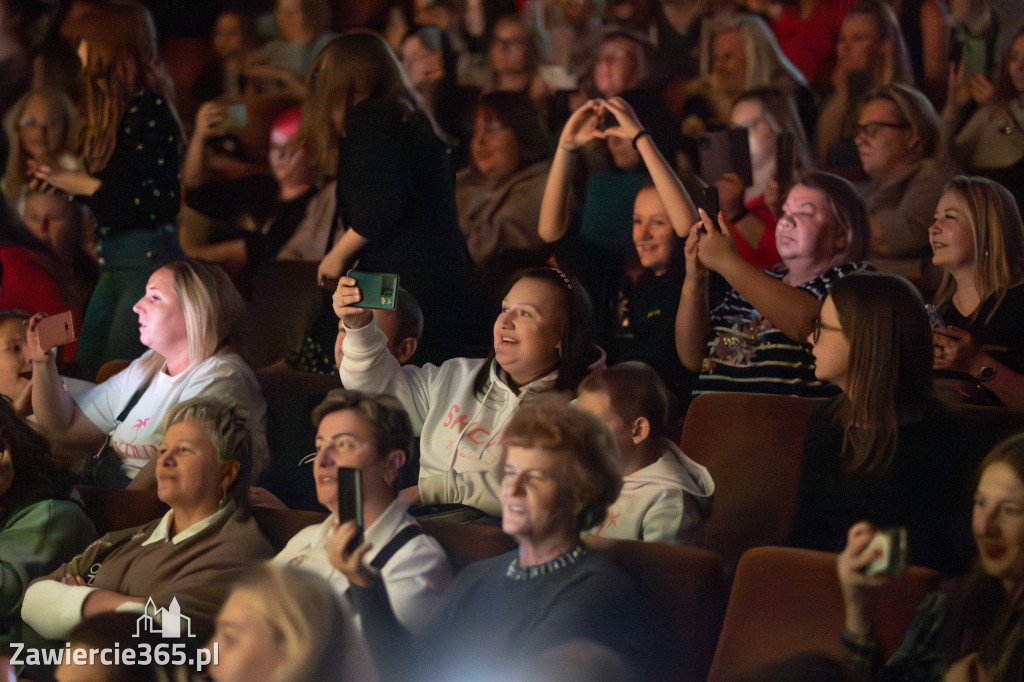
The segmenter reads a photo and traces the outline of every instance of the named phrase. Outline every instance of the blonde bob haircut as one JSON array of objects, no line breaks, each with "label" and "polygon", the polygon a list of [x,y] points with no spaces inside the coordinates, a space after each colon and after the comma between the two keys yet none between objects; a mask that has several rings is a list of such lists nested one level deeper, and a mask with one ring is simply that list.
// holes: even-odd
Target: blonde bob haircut
[{"label": "blonde bob haircut", "polygon": [[877,100],[887,100],[895,106],[901,124],[908,126],[917,139],[913,146],[920,158],[938,160],[946,153],[946,141],[943,123],[932,105],[923,93],[909,85],[893,82],[872,90],[861,99],[858,112],[862,110],[869,102]]},{"label": "blonde bob haircut", "polygon": [[[975,284],[982,303],[970,316],[971,321],[981,320],[986,324],[999,307],[1008,289],[1024,283],[1024,225],[1015,200],[1010,192],[1000,184],[987,178],[960,176],[953,177],[944,190],[953,194],[966,211],[966,216],[973,230],[976,261]],[[956,282],[947,271],[936,295],[936,303],[941,304],[952,298],[956,290]]]},{"label": "blonde bob haircut", "polygon": [[364,99],[379,99],[391,105],[400,113],[401,120],[406,120],[417,108],[417,100],[390,46],[377,34],[360,30],[354,30],[338,36],[325,46],[315,59],[307,78],[307,92],[300,129],[293,144],[307,148],[321,172],[333,173],[337,138],[346,136],[346,116],[351,106]]},{"label": "blonde bob haircut", "polygon": [[310,571],[290,566],[265,563],[253,569],[236,583],[232,593],[243,591],[249,603],[270,628],[278,656],[274,670],[265,672],[268,682],[290,682],[298,680],[362,680],[373,682],[378,678],[363,639],[356,629],[351,615],[343,608],[329,583]]}]

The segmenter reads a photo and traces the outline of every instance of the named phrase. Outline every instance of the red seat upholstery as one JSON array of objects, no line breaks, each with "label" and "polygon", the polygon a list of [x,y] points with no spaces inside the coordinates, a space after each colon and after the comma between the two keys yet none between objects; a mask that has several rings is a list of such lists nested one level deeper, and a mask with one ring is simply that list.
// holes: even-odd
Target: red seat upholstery
[{"label": "red seat upholstery", "polygon": [[[767,663],[784,659],[801,652],[816,652],[838,658],[842,656],[840,637],[844,619],[844,610],[836,570],[836,554],[795,548],[761,547],[745,552],[738,566],[723,625],[708,678],[709,682],[724,682],[753,671]],[[910,567],[905,575],[874,593],[868,609],[884,654],[888,656],[897,648],[922,598],[938,584],[939,574],[927,568]]]},{"label": "red seat upholstery", "polygon": [[691,404],[686,414],[680,446],[688,456],[707,467],[715,483],[716,488],[712,514],[696,543],[718,553],[734,566],[744,551],[752,547],[784,543],[791,530],[795,519],[805,427],[810,414],[822,404],[823,400],[752,394],[722,394],[699,395]]}]

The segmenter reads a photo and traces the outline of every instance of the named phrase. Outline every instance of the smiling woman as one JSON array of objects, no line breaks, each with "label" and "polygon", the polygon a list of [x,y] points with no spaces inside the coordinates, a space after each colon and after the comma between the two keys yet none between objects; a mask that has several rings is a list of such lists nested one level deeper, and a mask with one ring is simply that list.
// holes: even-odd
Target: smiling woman
[{"label": "smiling woman", "polygon": [[1024,611],[1021,604],[1024,585],[1024,434],[1019,434],[996,446],[981,463],[971,519],[979,561],[967,574],[924,599],[898,651],[884,664],[864,605],[871,592],[889,578],[867,576],[863,570],[878,554],[868,546],[876,531],[869,523],[859,523],[850,528],[848,544],[838,559],[837,569],[845,603],[844,643],[853,680],[890,679],[941,680],[1019,680],[1024,666]]},{"label": "smiling woman", "polygon": [[402,366],[387,352],[387,341],[369,310],[350,306],[363,298],[353,278],[343,277],[334,298],[335,309],[346,328],[340,374],[345,387],[368,392],[390,393],[397,396],[412,420],[413,433],[421,438],[419,485],[402,493],[407,502],[432,504],[463,503],[498,517],[501,508],[498,496],[497,468],[503,426],[523,401],[545,392],[573,393],[591,364],[604,361],[600,349],[593,345],[590,299],[579,283],[555,268],[526,269],[513,277],[492,330],[494,359],[457,358],[436,366]]}]

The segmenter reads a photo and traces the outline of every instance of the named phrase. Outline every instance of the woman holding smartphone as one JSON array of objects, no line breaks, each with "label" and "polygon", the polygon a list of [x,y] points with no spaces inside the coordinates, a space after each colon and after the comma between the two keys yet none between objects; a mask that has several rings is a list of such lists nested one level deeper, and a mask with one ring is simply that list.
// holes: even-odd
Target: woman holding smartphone
[{"label": "woman holding smartphone", "polygon": [[[323,170],[337,166],[337,210],[335,230],[344,231],[321,261],[318,273],[319,285],[333,289],[340,277],[357,263],[359,271],[399,274],[401,286],[411,293],[424,310],[424,332],[416,360],[439,363],[476,339],[466,329],[477,318],[472,312],[475,302],[468,252],[458,225],[453,172],[449,165],[447,147],[434,121],[419,107],[388,44],[374,33],[355,31],[336,37],[318,54],[309,77],[307,97],[296,145],[307,145]],[[334,323],[324,326],[331,334],[320,343],[331,349],[337,329]]]},{"label": "woman holding smartphone", "polygon": [[1020,681],[1024,675],[1024,515],[1024,434],[1015,435],[994,448],[981,464],[970,522],[978,557],[977,562],[967,573],[937,592],[926,596],[898,651],[884,663],[864,605],[872,589],[889,580],[883,576],[868,577],[864,570],[880,553],[869,545],[876,532],[870,523],[860,522],[849,529],[847,545],[836,561],[845,607],[845,627],[842,637],[851,678],[855,681],[909,679],[927,681],[987,680]]}]

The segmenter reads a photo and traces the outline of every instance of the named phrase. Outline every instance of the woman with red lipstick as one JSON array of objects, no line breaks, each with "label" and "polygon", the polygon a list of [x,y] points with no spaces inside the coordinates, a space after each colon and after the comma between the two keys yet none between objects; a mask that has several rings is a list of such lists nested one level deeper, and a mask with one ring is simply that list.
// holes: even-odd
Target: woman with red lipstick
[{"label": "woman with red lipstick", "polygon": [[942,326],[936,329],[933,339],[935,369],[964,379],[959,392],[968,403],[1002,404],[1015,409],[1024,408],[1024,224],[1010,192],[992,180],[957,176],[947,186],[939,201],[929,235],[933,263],[944,271],[942,284],[936,296],[936,314]]},{"label": "woman with red lipstick", "polygon": [[972,511],[972,530],[979,554],[977,563],[969,573],[923,600],[898,652],[883,664],[864,606],[868,593],[888,578],[865,576],[864,569],[879,553],[867,547],[876,531],[869,523],[859,522],[850,529],[848,544],[837,560],[837,569],[845,603],[845,630],[842,637],[854,680],[991,680],[1005,682],[1024,680],[1024,432],[1006,440],[994,448],[982,462]]}]

